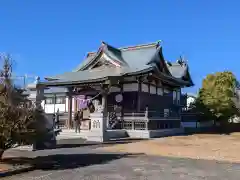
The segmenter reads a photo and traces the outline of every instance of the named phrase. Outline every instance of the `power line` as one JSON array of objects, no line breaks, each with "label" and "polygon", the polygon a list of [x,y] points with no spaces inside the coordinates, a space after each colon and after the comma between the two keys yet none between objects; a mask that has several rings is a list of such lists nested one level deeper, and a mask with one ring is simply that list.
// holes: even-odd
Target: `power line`
[{"label": "power line", "polygon": [[[14,81],[18,80],[22,80],[23,82],[23,87],[26,88],[27,83],[28,79],[33,79],[33,82],[35,80],[37,76],[36,75],[32,75],[27,74],[23,75],[13,75],[9,78]],[[5,80],[5,77],[0,77],[1,82],[4,78]]]}]

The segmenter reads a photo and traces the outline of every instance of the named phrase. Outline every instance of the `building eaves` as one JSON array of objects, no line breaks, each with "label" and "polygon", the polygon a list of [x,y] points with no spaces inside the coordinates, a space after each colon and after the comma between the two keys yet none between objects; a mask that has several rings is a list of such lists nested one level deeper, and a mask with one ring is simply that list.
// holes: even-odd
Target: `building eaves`
[{"label": "building eaves", "polygon": [[53,77],[49,77],[46,79],[54,79],[48,82],[42,82],[48,84],[54,83],[63,84],[68,82],[70,83],[74,83],[78,82],[79,83],[84,82],[82,83],[97,81],[105,79],[109,77],[117,77],[131,75],[145,73],[151,71],[152,69],[153,68],[149,67],[145,69],[134,69],[127,67],[119,67],[115,68],[97,69],[95,69],[87,70],[75,72],[70,72],[62,74]]}]

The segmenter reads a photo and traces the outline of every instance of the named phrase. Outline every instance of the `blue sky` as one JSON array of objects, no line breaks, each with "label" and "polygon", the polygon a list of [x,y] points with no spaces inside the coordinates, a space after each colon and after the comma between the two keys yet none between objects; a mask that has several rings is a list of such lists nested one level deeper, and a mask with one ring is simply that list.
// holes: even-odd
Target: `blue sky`
[{"label": "blue sky", "polygon": [[218,71],[229,70],[233,71],[238,78],[240,78],[239,65],[240,23],[239,25],[240,13],[239,9],[240,2],[236,0],[221,1],[213,0],[145,0],[90,0],[86,1],[74,0],[44,0],[38,1],[28,0],[22,1],[16,0],[0,1],[0,25],[0,52],[6,52],[12,54],[15,61],[15,72],[20,75],[26,73],[34,75],[39,75],[42,79],[44,76],[57,74],[72,70],[75,67],[83,60],[87,52],[96,50],[99,46],[102,40],[116,47],[157,41],[162,39],[163,51],[164,55],[167,60],[174,61],[182,54],[188,61],[191,73],[196,86],[187,91],[195,92],[201,85],[202,78],[206,77],[206,74]]}]

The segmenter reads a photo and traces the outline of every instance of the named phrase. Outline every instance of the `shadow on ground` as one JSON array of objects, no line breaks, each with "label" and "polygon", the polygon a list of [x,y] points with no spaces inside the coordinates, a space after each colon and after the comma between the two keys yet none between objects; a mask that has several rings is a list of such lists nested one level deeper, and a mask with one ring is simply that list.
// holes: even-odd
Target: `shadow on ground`
[{"label": "shadow on ground", "polygon": [[81,147],[92,146],[99,147],[111,145],[120,144],[127,144],[136,142],[141,141],[143,141],[143,139],[139,139],[133,138],[135,139],[126,138],[128,139],[112,140],[111,140],[107,142],[95,142],[87,141],[83,139],[82,140],[76,139],[70,139],[62,140],[58,140],[58,142],[56,146],[57,150],[59,148],[72,148]]},{"label": "shadow on ground", "polygon": [[17,158],[5,159],[4,162],[7,163],[16,165],[17,164],[29,164],[33,166],[33,169],[30,170],[47,170],[45,171],[52,170],[60,170],[77,168],[82,167],[99,164],[102,164],[115,160],[128,157],[135,157],[144,154],[123,154],[105,153],[103,154],[60,154],[54,155],[42,156],[34,158]]}]

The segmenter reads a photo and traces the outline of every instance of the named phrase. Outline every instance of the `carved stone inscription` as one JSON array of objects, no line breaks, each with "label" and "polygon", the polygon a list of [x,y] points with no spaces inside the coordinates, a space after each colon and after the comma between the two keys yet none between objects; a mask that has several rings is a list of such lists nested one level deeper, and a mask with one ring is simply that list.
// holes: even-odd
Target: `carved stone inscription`
[{"label": "carved stone inscription", "polygon": [[96,128],[100,128],[100,121],[98,120],[94,120],[93,119],[92,124],[93,122],[92,127],[96,129]]}]

